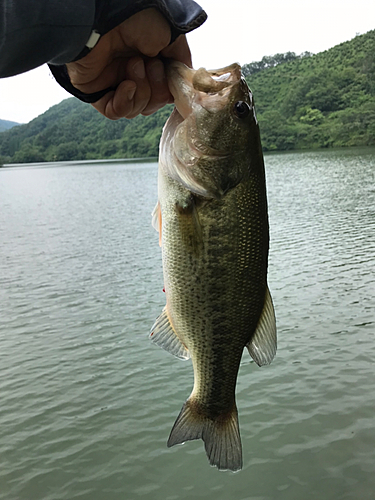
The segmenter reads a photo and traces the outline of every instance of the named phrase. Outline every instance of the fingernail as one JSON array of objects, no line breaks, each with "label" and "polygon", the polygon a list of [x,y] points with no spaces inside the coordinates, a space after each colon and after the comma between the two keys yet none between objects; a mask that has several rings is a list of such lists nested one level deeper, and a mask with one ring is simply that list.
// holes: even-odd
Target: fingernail
[{"label": "fingernail", "polygon": [[137,62],[133,67],[134,74],[139,78],[141,79],[145,78],[146,74],[145,72],[145,68],[143,60],[141,60]]},{"label": "fingernail", "polygon": [[136,90],[136,88],[132,88],[134,89],[129,90],[127,96],[128,96],[128,100],[131,101],[133,98],[135,94]]},{"label": "fingernail", "polygon": [[158,60],[157,60],[151,64],[148,71],[149,71],[150,79],[154,80],[157,84],[165,80],[165,75],[164,66],[162,62]]}]

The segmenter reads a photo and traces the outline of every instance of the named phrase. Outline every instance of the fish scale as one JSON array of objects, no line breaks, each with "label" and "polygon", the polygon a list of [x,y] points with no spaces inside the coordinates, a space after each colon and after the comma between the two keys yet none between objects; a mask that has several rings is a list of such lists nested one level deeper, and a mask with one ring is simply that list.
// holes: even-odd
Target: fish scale
[{"label": "fish scale", "polygon": [[[268,247],[269,235],[264,167],[259,135],[251,94],[236,65],[221,70],[228,80],[220,80],[220,89],[208,71],[201,69],[198,74],[180,63],[172,63],[168,73],[170,87],[175,99],[176,109],[164,128],[160,147],[158,193],[158,204],[154,214],[154,226],[160,231],[165,289],[167,302],[164,310],[153,326],[151,336],[154,342],[178,357],[192,359],[194,374],[194,386],[173,427],[168,442],[168,446],[199,438],[203,439],[210,464],[222,469],[239,470],[242,466],[242,451],[235,398],[236,381],[243,350],[245,345],[258,365],[270,363],[276,351],[276,328],[272,302],[267,286]],[[204,77],[204,85],[199,84],[199,77]],[[209,92],[209,78],[214,82]]]}]

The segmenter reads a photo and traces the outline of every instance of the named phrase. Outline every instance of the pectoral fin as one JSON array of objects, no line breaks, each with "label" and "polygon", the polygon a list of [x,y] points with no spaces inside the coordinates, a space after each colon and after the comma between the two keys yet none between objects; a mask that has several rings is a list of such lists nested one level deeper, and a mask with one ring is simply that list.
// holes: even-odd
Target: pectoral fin
[{"label": "pectoral fin", "polygon": [[161,211],[160,202],[158,201],[152,213],[152,225],[157,232],[158,230],[159,236],[159,246],[161,246],[162,230],[162,215]]},{"label": "pectoral fin", "polygon": [[151,329],[150,338],[155,344],[169,352],[178,358],[186,360],[190,358],[189,352],[185,346],[178,337],[168,316],[167,308],[165,306],[160,316],[156,320],[152,328]]},{"label": "pectoral fin", "polygon": [[276,321],[274,309],[271,296],[267,286],[263,310],[260,317],[256,330],[250,341],[246,346],[250,355],[257,364],[261,366],[271,363],[276,353],[277,348],[276,325]]},{"label": "pectoral fin", "polygon": [[182,203],[180,202],[176,204],[175,208],[179,218],[180,230],[181,237],[187,251],[192,253],[197,256],[199,256],[203,247],[203,239],[201,223],[200,223],[198,210],[197,206],[198,202],[195,196],[191,195]]}]

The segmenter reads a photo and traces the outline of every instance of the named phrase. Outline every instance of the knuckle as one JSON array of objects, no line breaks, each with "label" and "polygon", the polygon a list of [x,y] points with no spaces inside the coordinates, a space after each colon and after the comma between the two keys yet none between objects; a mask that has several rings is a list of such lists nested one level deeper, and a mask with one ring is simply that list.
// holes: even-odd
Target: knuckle
[{"label": "knuckle", "polygon": [[155,57],[166,47],[167,47],[170,41],[170,33],[164,32],[159,34],[157,37],[152,36],[146,39],[140,40],[138,48],[140,52],[148,57]]}]

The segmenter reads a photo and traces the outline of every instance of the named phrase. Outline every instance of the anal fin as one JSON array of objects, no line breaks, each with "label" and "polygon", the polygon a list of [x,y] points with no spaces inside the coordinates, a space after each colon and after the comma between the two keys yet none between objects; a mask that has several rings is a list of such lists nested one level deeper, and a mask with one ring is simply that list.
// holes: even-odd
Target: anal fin
[{"label": "anal fin", "polygon": [[151,329],[150,338],[157,345],[178,358],[186,360],[190,358],[189,352],[185,346],[178,337],[170,321],[166,306],[160,315],[156,320]]},{"label": "anal fin", "polygon": [[267,286],[265,295],[264,306],[255,331],[250,341],[246,346],[250,355],[256,363],[260,366],[266,365],[271,363],[276,353],[277,348],[276,325],[276,321],[274,309],[271,296]]}]

